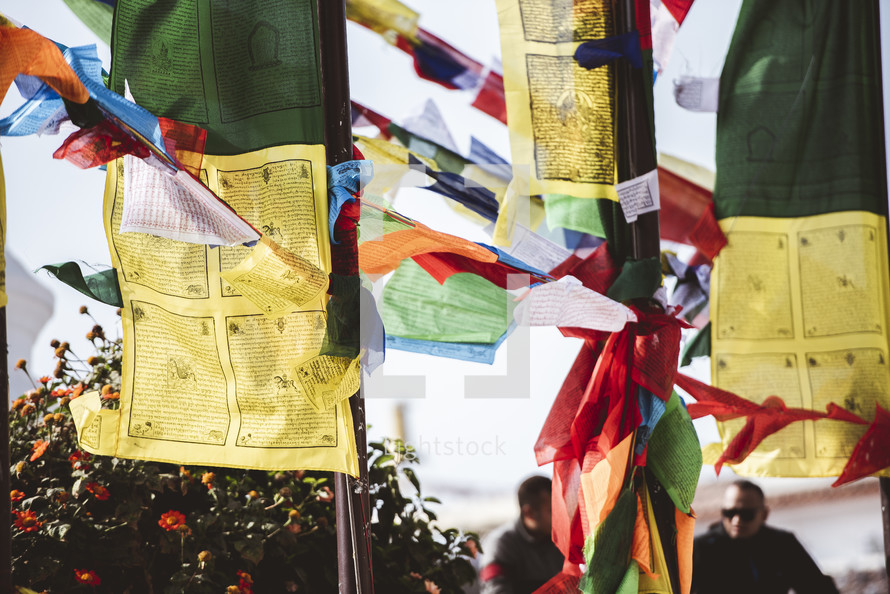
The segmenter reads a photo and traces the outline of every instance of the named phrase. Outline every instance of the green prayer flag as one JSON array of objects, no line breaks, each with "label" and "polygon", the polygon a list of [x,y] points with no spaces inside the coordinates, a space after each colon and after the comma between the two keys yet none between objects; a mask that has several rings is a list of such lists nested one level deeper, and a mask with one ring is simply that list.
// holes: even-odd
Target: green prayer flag
[{"label": "green prayer flag", "polygon": [[603,522],[597,527],[593,539],[588,538],[585,548],[585,555],[587,562],[587,567],[578,587],[586,594],[611,594],[616,592],[626,577],[631,551],[636,513],[636,496],[632,489],[625,489],[620,495],[614,507]]},{"label": "green prayer flag", "polygon": [[653,256],[642,260],[626,260],[619,275],[607,292],[607,296],[619,302],[639,298],[651,298],[662,282],[660,257]]},{"label": "green prayer flag", "polygon": [[441,285],[421,267],[412,260],[404,260],[384,287],[381,314],[387,334],[407,338],[445,342],[476,343],[493,344],[507,329],[512,318],[513,301],[505,290],[483,278],[471,273],[458,273],[451,276]]},{"label": "green prayer flag", "polygon": [[110,46],[111,40],[113,13],[113,7],[97,0],[64,0],[65,3],[72,12],[98,37],[106,44]]},{"label": "green prayer flag", "polygon": [[544,201],[548,227],[552,229],[556,227],[564,228],[605,238],[606,235],[597,205],[598,199],[579,198],[562,194],[550,194],[544,196]]},{"label": "green prayer flag", "polygon": [[459,154],[425,138],[419,136],[394,123],[390,123],[388,129],[402,144],[410,150],[422,156],[434,160],[441,171],[457,174],[461,174],[464,168],[470,161]]},{"label": "green prayer flag", "polygon": [[123,96],[126,81],[137,103],[157,115],[196,125],[208,130],[205,149],[208,154],[232,155],[284,144],[323,144],[324,138],[317,7],[315,0],[241,0],[233,2],[158,0],[118,0],[115,7],[110,88]]},{"label": "green prayer flag", "polygon": [[883,215],[887,212],[884,167],[879,22],[876,2],[816,2],[801,0],[746,0],[743,4],[721,76],[716,147],[717,174],[713,198],[718,219],[734,216],[797,217],[848,210],[863,210]]},{"label": "green prayer flag", "polygon": [[122,299],[115,269],[111,268],[85,277],[76,262],[67,262],[58,264],[43,266],[39,269],[45,270],[62,282],[94,300],[116,307],[123,307]]},{"label": "green prayer flag", "polygon": [[678,394],[673,392],[666,406],[665,412],[653,430],[648,443],[647,466],[665,489],[676,507],[686,514],[690,513],[690,507],[694,498],[703,462],[700,443],[691,419]]},{"label": "green prayer flag", "polygon": [[689,341],[686,345],[681,355],[681,367],[692,364],[692,359],[698,357],[709,357],[711,353],[711,322],[709,321],[706,325],[697,332]]},{"label": "green prayer flag", "polygon": [[639,594],[639,575],[640,571],[639,566],[635,560],[631,560],[627,568],[627,570],[615,594]]}]

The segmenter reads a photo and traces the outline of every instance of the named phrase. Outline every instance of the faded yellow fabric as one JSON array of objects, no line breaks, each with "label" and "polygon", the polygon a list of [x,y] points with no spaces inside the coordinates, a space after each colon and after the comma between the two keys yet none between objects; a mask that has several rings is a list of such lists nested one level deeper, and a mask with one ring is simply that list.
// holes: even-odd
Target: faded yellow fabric
[{"label": "faded yellow fabric", "polygon": [[[824,412],[831,402],[871,422],[877,404],[890,410],[890,371],[888,367],[888,340],[890,288],[885,218],[866,211],[849,211],[797,218],[736,217],[719,221],[729,242],[716,259],[711,278],[712,384],[759,404],[770,396],[779,396],[787,406]],[[867,426],[832,420],[794,422],[764,440],[742,463],[733,465],[733,471],[744,476],[838,476]],[[745,418],[718,423],[724,449],[745,424]]]},{"label": "faded yellow fabric", "polygon": [[549,0],[497,0],[503,62],[503,75],[514,176],[530,176],[530,195],[564,194],[582,198],[608,198],[617,201],[617,171],[615,155],[616,117],[615,86],[611,65],[589,70],[577,65],[573,55],[581,40],[613,36],[612,11],[610,2],[595,3],[597,10],[563,10]]},{"label": "faded yellow fabric", "polygon": [[416,42],[419,14],[397,0],[347,0],[346,5],[347,18],[367,27],[381,35],[391,44],[395,44],[397,36],[401,36]]},{"label": "faded yellow fabric", "polygon": [[[98,397],[76,399],[80,442],[85,449],[102,454],[175,463],[227,466],[268,470],[297,468],[336,471],[356,475],[358,466],[350,407],[339,400],[321,411],[306,392],[293,369],[294,360],[319,353],[326,329],[324,294],[283,311],[278,317],[270,317],[222,277],[225,271],[235,269],[252,251],[244,246],[210,248],[137,233],[118,234],[125,180],[121,160],[108,167],[105,200],[105,226],[123,300],[124,353],[120,410],[101,410]],[[237,212],[282,248],[328,274],[330,267],[325,157],[323,146],[288,146],[270,148],[236,156],[204,156],[201,179]]]}]

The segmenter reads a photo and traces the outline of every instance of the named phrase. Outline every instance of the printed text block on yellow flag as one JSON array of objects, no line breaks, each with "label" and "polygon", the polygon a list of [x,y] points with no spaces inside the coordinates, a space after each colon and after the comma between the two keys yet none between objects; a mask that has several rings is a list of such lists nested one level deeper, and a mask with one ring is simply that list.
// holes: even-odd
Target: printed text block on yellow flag
[{"label": "printed text block on yellow flag", "polygon": [[[858,210],[798,218],[739,217],[720,221],[729,242],[717,258],[711,280],[712,384],[760,404],[771,394],[781,398],[786,406],[823,411],[832,402],[871,422],[877,404],[890,409],[890,372],[888,368],[888,305],[890,298],[885,217]],[[746,460],[732,469],[745,476],[839,476],[855,445],[868,427],[834,420],[795,422],[765,439]],[[724,449],[744,424],[744,418],[719,424]]]},{"label": "printed text block on yellow flag", "polygon": [[[293,379],[292,361],[320,350],[325,330],[324,294],[273,319],[221,278],[220,272],[234,268],[252,252],[244,246],[213,248],[136,233],[118,234],[124,185],[123,167],[120,160],[109,167],[105,201],[105,226],[123,297],[124,355],[120,409],[113,420],[107,415],[80,414],[82,419],[99,418],[101,426],[80,442],[89,451],[129,458],[262,469],[321,469],[357,474],[357,461],[352,421],[348,404],[318,411]],[[205,156],[201,178],[229,205],[282,247],[322,270],[330,271],[324,151],[322,146],[281,146],[236,156]]]},{"label": "printed text block on yellow flag", "polygon": [[497,0],[502,51],[504,86],[515,178],[530,174],[530,194],[564,194],[582,198],[618,198],[613,185],[617,182],[614,156],[615,134],[615,93],[611,65],[589,70],[578,65],[573,56],[580,41],[598,39],[614,35],[611,2],[606,0],[576,0],[573,9],[566,10],[549,0]]}]

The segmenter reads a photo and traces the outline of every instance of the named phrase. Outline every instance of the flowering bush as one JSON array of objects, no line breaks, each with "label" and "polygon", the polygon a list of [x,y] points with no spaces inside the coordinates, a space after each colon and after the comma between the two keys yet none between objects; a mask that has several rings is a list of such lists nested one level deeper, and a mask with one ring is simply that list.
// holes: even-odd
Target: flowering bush
[{"label": "flowering bush", "polygon": [[[58,362],[54,375],[39,378],[33,389],[12,403],[9,417],[13,554],[13,584],[49,593],[78,592],[145,594],[153,593],[321,593],[338,591],[335,517],[331,473],[296,470],[269,472],[220,468],[179,467],[167,464],[94,456],[80,450],[67,402],[86,391],[100,390],[104,407],[118,408],[120,395],[121,341],[108,339],[97,324],[87,335],[97,352],[85,360],[78,357],[65,342],[51,341]],[[377,592],[459,592],[461,585],[476,579],[469,557],[477,553],[477,537],[454,529],[440,530],[428,505],[438,500],[420,496],[420,484],[409,464],[417,461],[410,447],[390,442],[371,444],[369,477],[371,492],[374,578]],[[16,367],[28,374],[27,363],[20,360]]]}]

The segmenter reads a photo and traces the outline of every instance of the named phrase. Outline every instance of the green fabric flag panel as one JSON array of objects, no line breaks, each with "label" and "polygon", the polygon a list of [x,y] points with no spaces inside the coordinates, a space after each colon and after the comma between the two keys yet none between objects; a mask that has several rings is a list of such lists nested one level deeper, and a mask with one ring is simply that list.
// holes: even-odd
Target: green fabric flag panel
[{"label": "green fabric flag panel", "polygon": [[514,304],[506,291],[483,278],[469,273],[459,273],[451,276],[441,285],[413,260],[404,260],[384,288],[381,313],[387,334],[408,338],[446,342],[481,343],[492,344],[506,331],[512,319],[512,311]]},{"label": "green fabric flag panel", "polygon": [[689,514],[699,478],[702,465],[702,455],[699,440],[691,418],[677,393],[673,392],[667,404],[665,412],[655,427],[648,443],[647,466],[665,489],[676,507],[684,513]]},{"label": "green fabric flag panel", "polygon": [[236,2],[212,2],[208,0],[118,0],[115,10],[110,88],[123,95],[127,85],[136,102],[154,114],[200,126],[207,130],[206,153],[232,155],[284,144],[322,144],[324,140],[322,94],[316,8],[315,0],[240,0]]},{"label": "green fabric flag panel", "polygon": [[716,159],[717,171],[714,198],[717,219],[735,216],[798,217],[848,210],[863,210],[886,216],[886,198],[878,17],[875,2],[825,2],[814,0],[746,0],[743,4],[720,80]]}]

